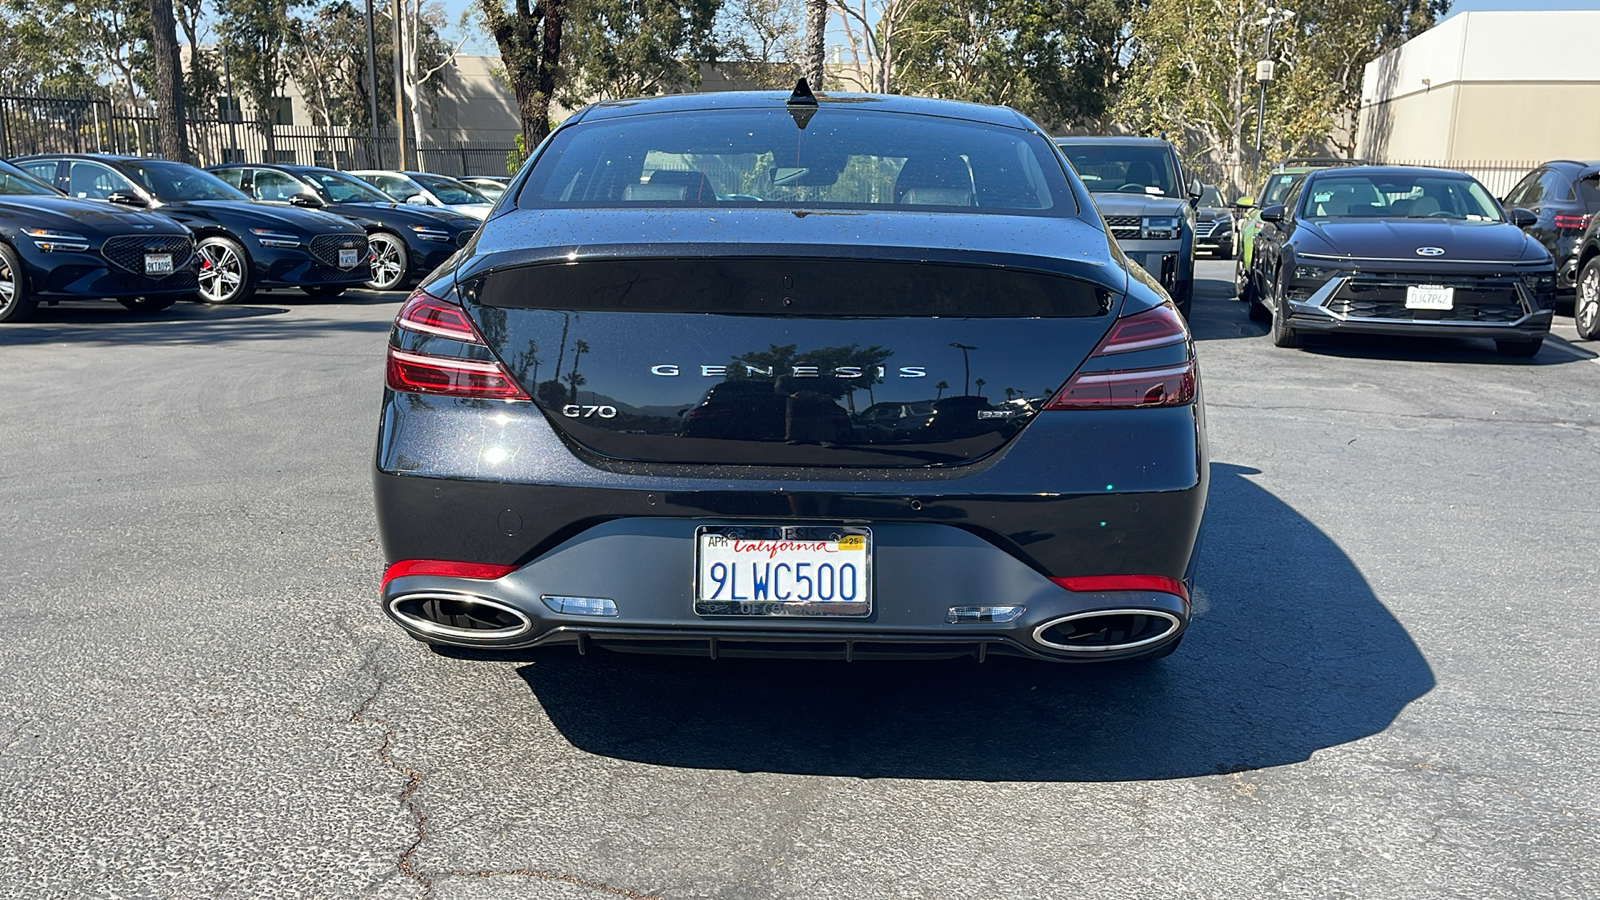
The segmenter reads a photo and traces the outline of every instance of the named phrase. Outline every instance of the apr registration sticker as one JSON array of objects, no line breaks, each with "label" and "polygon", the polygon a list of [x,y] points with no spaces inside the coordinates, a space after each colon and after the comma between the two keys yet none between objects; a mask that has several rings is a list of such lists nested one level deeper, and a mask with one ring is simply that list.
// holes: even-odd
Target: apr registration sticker
[{"label": "apr registration sticker", "polygon": [[707,526],[697,530],[695,613],[704,616],[865,616],[871,614],[870,529],[851,526]]}]

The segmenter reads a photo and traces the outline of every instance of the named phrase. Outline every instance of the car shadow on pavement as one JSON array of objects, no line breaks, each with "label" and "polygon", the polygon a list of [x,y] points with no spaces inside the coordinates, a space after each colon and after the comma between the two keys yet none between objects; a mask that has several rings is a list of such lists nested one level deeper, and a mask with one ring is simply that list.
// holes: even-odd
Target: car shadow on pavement
[{"label": "car shadow on pavement", "polygon": [[[40,307],[28,321],[0,327],[0,346],[74,343],[157,344],[195,344],[242,340],[275,340],[322,332],[388,332],[391,321],[340,320],[292,316],[290,306],[267,305],[264,297],[257,304],[214,306],[185,302],[153,315],[133,314],[116,303],[92,302],[64,303],[54,307]],[[298,308],[350,302],[306,299],[290,305]],[[362,299],[360,305],[376,302]]]},{"label": "car shadow on pavement", "polygon": [[1491,339],[1460,339],[1419,336],[1328,334],[1308,337],[1303,346],[1295,351],[1335,357],[1383,360],[1509,366],[1549,366],[1585,361],[1596,356],[1593,352],[1576,346],[1555,335],[1547,336],[1544,346],[1534,358],[1514,358],[1500,355]]},{"label": "car shadow on pavement", "polygon": [[1256,470],[1214,463],[1194,625],[1176,655],[1154,664],[1071,666],[1002,658],[929,662],[845,662],[651,657],[594,650],[582,657],[569,647],[543,650],[518,669],[557,729],[577,748],[594,754],[664,766],[835,776],[1003,781],[1124,781],[1209,775],[1305,761],[1315,751],[1380,733],[1410,703],[1433,688],[1433,673],[1414,643],[1335,542],[1287,505],[1247,479]]}]

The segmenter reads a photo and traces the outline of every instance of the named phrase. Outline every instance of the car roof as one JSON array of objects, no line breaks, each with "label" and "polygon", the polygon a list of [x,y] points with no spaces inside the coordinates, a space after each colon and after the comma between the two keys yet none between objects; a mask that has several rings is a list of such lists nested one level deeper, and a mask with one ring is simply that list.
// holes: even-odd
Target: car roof
[{"label": "car roof", "polygon": [[1159,137],[1133,136],[1069,136],[1052,138],[1056,143],[1063,146],[1075,144],[1145,146],[1171,146],[1167,140]]},{"label": "car roof", "polygon": [[[649,98],[605,101],[595,104],[569,118],[570,123],[646,114],[734,109],[767,109],[784,107],[791,94],[779,91],[740,91],[673,95]],[[962,119],[981,123],[1014,127],[1028,127],[1029,123],[1018,113],[1007,108],[957,101],[897,95],[858,94],[829,92],[816,94],[818,112],[833,108],[855,108]]]},{"label": "car roof", "polygon": [[1348,175],[1352,173],[1370,175],[1409,175],[1424,174],[1470,178],[1471,176],[1461,170],[1433,167],[1394,165],[1375,165],[1371,166],[1358,166],[1332,167],[1325,169],[1318,169],[1308,174]]},{"label": "car roof", "polygon": [[106,162],[129,162],[133,163],[166,162],[183,163],[173,160],[168,160],[158,157],[145,157],[123,154],[81,153],[75,152],[60,152],[58,153],[41,153],[18,157],[13,160],[20,159],[59,158],[85,159]]}]

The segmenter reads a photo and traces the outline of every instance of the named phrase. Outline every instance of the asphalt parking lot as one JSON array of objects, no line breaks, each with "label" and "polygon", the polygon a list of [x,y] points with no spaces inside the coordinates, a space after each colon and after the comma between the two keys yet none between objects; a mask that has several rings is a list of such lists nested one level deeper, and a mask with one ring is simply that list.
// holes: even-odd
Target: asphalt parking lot
[{"label": "asphalt parking lot", "polygon": [[891,664],[672,659],[552,650],[522,660],[478,661],[433,654],[387,623],[374,602],[382,564],[368,490],[383,347],[398,297],[363,294],[328,303],[280,292],[238,309],[182,305],[161,318],[135,319],[114,304],[64,304],[0,332],[0,610],[0,897],[753,898],[1593,898],[1600,889],[1600,695],[1595,689],[1600,651],[1600,344],[1578,342],[1566,317],[1533,361],[1499,358],[1490,342],[1339,338],[1279,351],[1231,297],[1231,263],[1204,262],[1194,316],[1210,424],[1213,471],[1194,626],[1177,656],[1145,668],[1060,667],[1013,660]]}]

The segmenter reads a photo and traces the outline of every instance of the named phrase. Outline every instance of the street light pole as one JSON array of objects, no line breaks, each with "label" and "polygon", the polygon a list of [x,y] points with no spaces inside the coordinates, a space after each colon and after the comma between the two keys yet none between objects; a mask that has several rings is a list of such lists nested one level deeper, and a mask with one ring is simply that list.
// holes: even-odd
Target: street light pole
[{"label": "street light pole", "polygon": [[1272,59],[1272,32],[1280,17],[1286,22],[1296,16],[1293,11],[1270,6],[1264,19],[1257,21],[1265,24],[1265,47],[1263,58],[1257,65],[1256,75],[1259,87],[1257,122],[1254,150],[1255,161],[1259,168],[1261,162],[1261,157],[1267,84],[1273,79],[1275,66]]},{"label": "street light pole", "polygon": [[957,342],[951,342],[949,346],[960,349],[963,355],[964,379],[963,392],[963,396],[970,396],[970,385],[969,381],[970,373],[968,352],[979,348]]},{"label": "street light pole", "polygon": [[365,6],[366,18],[366,39],[367,83],[369,98],[369,145],[376,157],[376,167],[380,169],[384,168],[382,158],[381,143],[377,141],[378,115],[377,83],[373,0],[366,0]]}]

